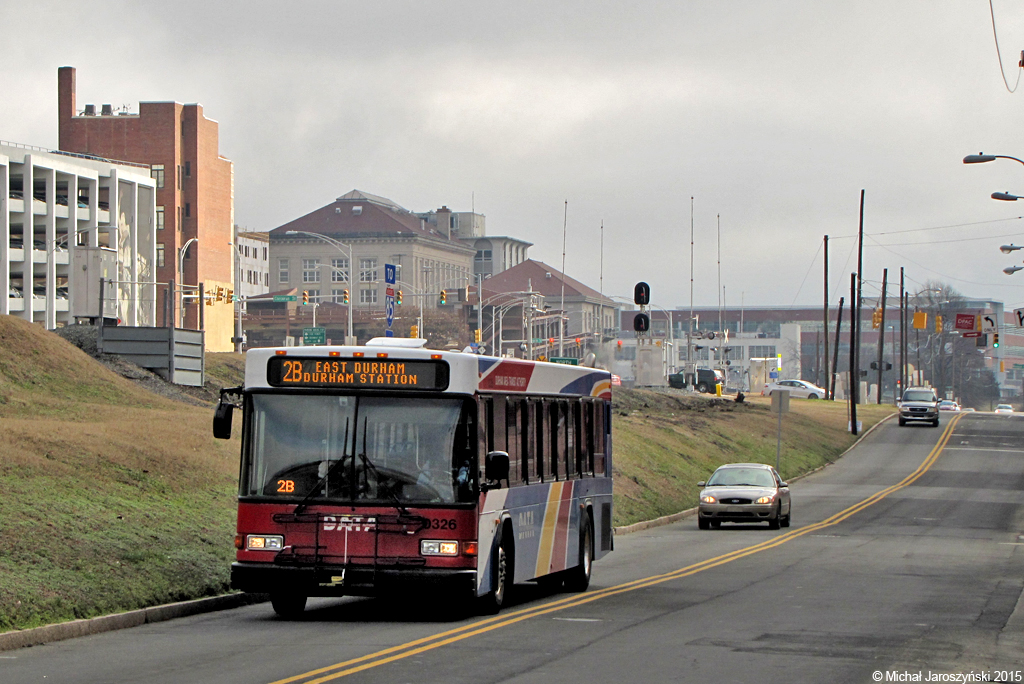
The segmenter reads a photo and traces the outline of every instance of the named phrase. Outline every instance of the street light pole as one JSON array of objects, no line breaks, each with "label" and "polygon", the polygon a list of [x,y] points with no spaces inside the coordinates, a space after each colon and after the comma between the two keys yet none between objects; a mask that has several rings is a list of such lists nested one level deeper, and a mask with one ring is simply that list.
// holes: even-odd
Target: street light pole
[{"label": "street light pole", "polygon": [[[321,240],[333,246],[344,255],[346,248],[349,263],[349,267],[346,276],[346,282],[349,286],[350,292],[350,300],[347,306],[347,330],[346,345],[351,345],[355,344],[353,333],[353,314],[352,310],[354,298],[352,273],[354,268],[354,260],[352,246],[320,234],[306,231],[289,230],[284,232],[287,235],[297,235],[301,234]],[[315,306],[314,308],[314,328],[315,326]]]},{"label": "street light pole", "polygon": [[[184,292],[184,259],[188,248],[194,243],[198,243],[198,238],[189,238],[179,250],[179,276],[181,279],[181,290],[182,294],[181,298],[180,317],[180,327],[184,328],[185,311]],[[203,304],[200,301],[200,306]]]}]

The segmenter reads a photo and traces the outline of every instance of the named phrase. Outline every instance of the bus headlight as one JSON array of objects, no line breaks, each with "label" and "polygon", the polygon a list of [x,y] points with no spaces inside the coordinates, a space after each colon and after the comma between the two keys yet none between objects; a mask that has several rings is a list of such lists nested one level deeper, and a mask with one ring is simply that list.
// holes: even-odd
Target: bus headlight
[{"label": "bus headlight", "polygon": [[459,546],[458,541],[421,540],[420,549],[421,555],[430,556],[457,556]]},{"label": "bus headlight", "polygon": [[246,540],[246,550],[257,550],[280,551],[284,547],[282,535],[247,535]]}]

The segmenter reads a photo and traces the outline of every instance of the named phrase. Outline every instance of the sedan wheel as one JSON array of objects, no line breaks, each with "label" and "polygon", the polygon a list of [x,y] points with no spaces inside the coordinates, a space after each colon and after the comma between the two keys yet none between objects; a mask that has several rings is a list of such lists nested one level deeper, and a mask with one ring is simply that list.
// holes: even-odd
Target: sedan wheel
[{"label": "sedan wheel", "polygon": [[807,398],[810,399],[818,399],[818,395],[813,393],[811,394],[809,394]]},{"label": "sedan wheel", "polygon": [[698,516],[698,528],[701,530],[708,530],[711,526],[710,521],[707,520]]},{"label": "sedan wheel", "polygon": [[776,509],[775,515],[768,521],[768,525],[769,529],[774,530],[779,530],[781,523],[781,503],[779,503]]}]

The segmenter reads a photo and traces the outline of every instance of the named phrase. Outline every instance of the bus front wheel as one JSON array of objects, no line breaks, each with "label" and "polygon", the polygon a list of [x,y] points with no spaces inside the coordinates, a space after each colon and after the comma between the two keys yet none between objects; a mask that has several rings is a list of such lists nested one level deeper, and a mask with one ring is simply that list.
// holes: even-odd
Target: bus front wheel
[{"label": "bus front wheel", "polygon": [[305,595],[283,592],[276,592],[271,594],[271,602],[274,610],[281,618],[292,619],[297,618],[303,614],[307,599]]},{"label": "bus front wheel", "polygon": [[507,599],[507,595],[513,581],[514,555],[510,534],[504,529],[492,557],[491,572],[492,590],[481,599],[481,611],[485,614],[497,614]]},{"label": "bus front wheel", "polygon": [[571,592],[585,592],[589,586],[592,573],[593,551],[593,538],[592,527],[589,514],[584,513],[582,517],[582,524],[579,537],[579,564],[569,570],[565,580],[565,588]]}]

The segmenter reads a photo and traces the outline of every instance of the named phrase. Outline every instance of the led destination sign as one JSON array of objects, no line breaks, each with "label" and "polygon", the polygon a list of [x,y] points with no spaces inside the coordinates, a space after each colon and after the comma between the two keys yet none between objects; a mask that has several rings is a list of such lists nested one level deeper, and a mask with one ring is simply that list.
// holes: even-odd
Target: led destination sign
[{"label": "led destination sign", "polygon": [[275,387],[336,387],[378,389],[443,390],[447,388],[449,375],[447,363],[439,361],[394,361],[382,359],[299,358],[274,356],[268,361],[268,383]]}]

